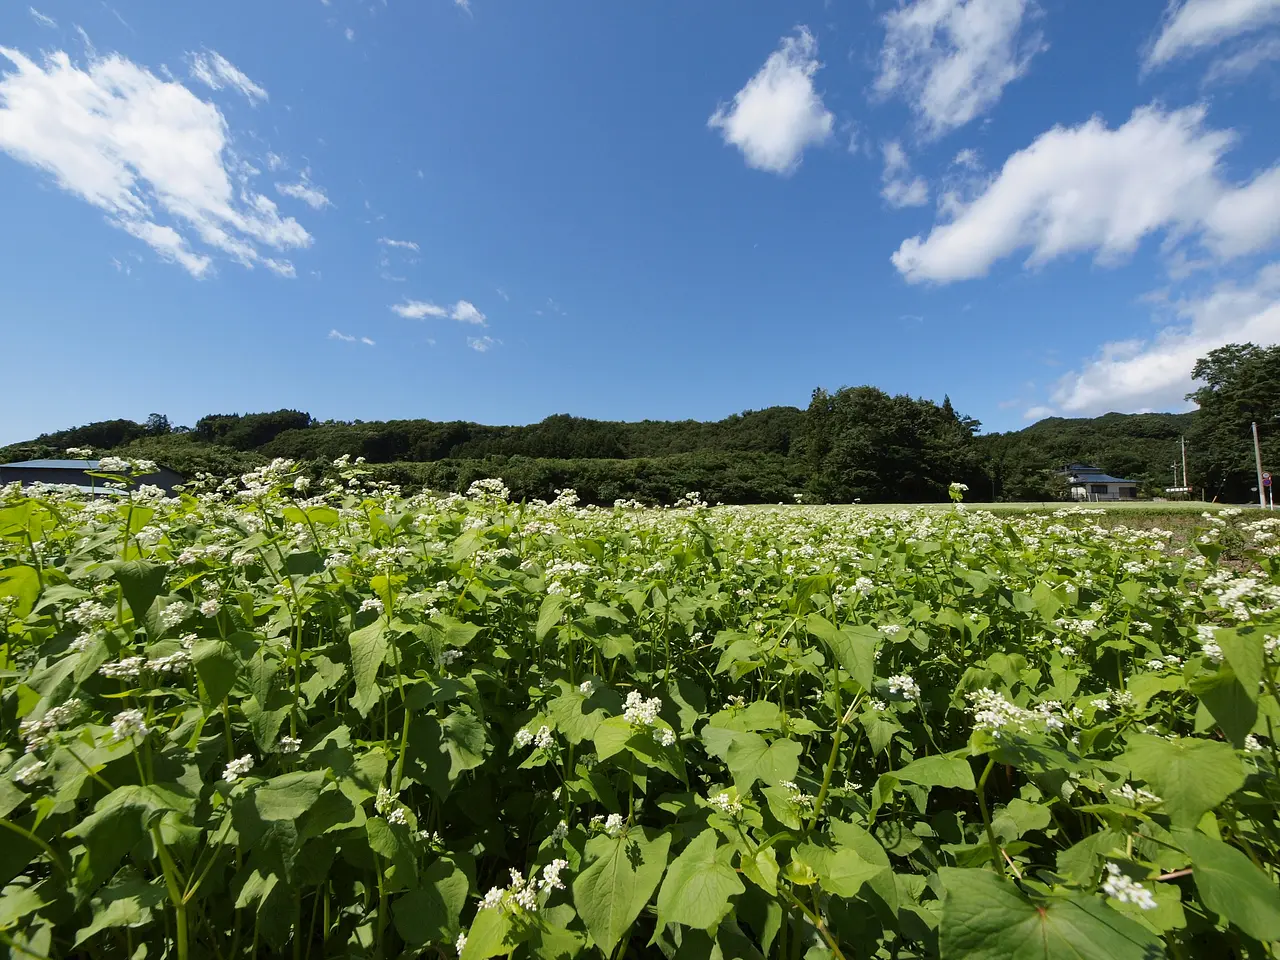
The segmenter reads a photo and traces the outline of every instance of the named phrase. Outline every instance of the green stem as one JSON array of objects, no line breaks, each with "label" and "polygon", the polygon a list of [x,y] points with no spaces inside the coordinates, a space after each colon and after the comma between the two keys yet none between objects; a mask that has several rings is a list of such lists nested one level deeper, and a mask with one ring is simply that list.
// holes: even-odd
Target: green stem
[{"label": "green stem", "polygon": [[784,890],[786,896],[815,926],[837,960],[846,960],[840,949],[838,944],[820,917],[809,908],[789,890]]},{"label": "green stem", "polygon": [[1003,878],[1004,872],[1001,862],[1002,858],[999,845],[994,834],[993,828],[985,797],[985,787],[989,776],[995,765],[995,757],[990,757],[977,785],[977,797],[979,806],[992,856],[993,867]]}]

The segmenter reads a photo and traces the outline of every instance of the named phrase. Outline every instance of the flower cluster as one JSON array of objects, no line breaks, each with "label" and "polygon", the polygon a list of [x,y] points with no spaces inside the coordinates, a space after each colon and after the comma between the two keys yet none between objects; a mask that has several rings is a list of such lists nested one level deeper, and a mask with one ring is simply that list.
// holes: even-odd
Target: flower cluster
[{"label": "flower cluster", "polygon": [[656,726],[662,703],[660,697],[647,699],[638,691],[632,690],[628,695],[624,704],[623,718],[635,728],[651,729],[654,740],[664,747],[673,745],[676,739],[673,731],[669,728]]},{"label": "flower cluster", "polygon": [[790,802],[794,805],[802,809],[812,809],[815,799],[812,795],[806,793],[793,781],[785,780],[779,782],[779,786],[790,793]]},{"label": "flower cluster", "polygon": [[145,724],[143,712],[138,709],[128,709],[117,714],[111,724],[114,742],[129,739],[135,736],[140,737],[146,737],[151,729]]},{"label": "flower cluster", "polygon": [[909,675],[899,674],[890,677],[887,682],[889,693],[908,699],[917,699],[921,692],[919,685]]},{"label": "flower cluster", "polygon": [[742,802],[727,791],[723,791],[708,798],[709,804],[722,813],[732,816],[739,814],[743,808]]},{"label": "flower cluster", "polygon": [[523,728],[517,731],[514,738],[517,746],[523,749],[532,743],[539,749],[550,749],[555,743],[549,726],[544,724],[540,726],[535,735],[528,730]]},{"label": "flower cluster", "polygon": [[967,694],[972,706],[975,730],[988,733],[997,739],[1010,734],[1027,734],[1040,731],[1050,732],[1064,729],[1066,723],[1062,716],[1062,705],[1056,701],[1046,701],[1029,710],[1013,704],[1000,694],[986,688]]},{"label": "flower cluster", "polygon": [[1113,863],[1108,863],[1106,869],[1107,875],[1102,884],[1102,893],[1122,903],[1132,903],[1142,910],[1155,909],[1158,905],[1151,891],[1141,884],[1122,873],[1119,867]]},{"label": "flower cluster", "polygon": [[[536,912],[538,908],[538,892],[565,889],[559,874],[569,865],[565,859],[555,859],[544,867],[540,878],[527,880],[519,871],[513,868],[509,872],[511,883],[507,888],[492,887],[481,900],[480,909],[518,910],[530,913]],[[459,951],[465,946],[465,938],[460,938]]]},{"label": "flower cluster", "polygon": [[1135,806],[1158,804],[1162,802],[1162,798],[1144,789],[1133,787],[1130,783],[1126,783],[1120,787],[1109,791],[1110,795],[1127,801]]},{"label": "flower cluster", "polygon": [[26,741],[25,753],[32,753],[47,743],[50,734],[73,721],[83,705],[81,700],[74,698],[61,705],[49,708],[40,718],[24,720],[19,727],[20,736]]},{"label": "flower cluster", "polygon": [[231,784],[249,773],[255,765],[253,757],[249,755],[245,755],[229,762],[225,767],[222,779]]}]

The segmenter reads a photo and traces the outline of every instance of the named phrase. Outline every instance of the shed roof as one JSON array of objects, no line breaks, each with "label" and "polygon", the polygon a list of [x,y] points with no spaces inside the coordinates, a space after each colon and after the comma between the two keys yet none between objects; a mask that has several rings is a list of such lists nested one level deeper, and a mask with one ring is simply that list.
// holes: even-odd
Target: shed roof
[{"label": "shed roof", "polygon": [[96,469],[101,461],[95,460],[45,459],[38,459],[0,464],[4,468],[58,469],[70,469],[81,470]]},{"label": "shed roof", "polygon": [[1138,481],[1112,477],[1105,474],[1096,474],[1091,473],[1080,476],[1071,478],[1081,483],[1106,483],[1127,484],[1136,485]]}]

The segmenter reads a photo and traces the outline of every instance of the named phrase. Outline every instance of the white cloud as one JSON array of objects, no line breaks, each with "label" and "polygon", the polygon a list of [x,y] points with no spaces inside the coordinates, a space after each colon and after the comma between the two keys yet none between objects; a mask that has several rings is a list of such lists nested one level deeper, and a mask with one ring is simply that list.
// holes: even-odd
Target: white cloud
[{"label": "white cloud", "polygon": [[351,27],[347,27],[344,32],[345,38],[349,41],[354,41],[355,37],[355,32]]},{"label": "white cloud", "polygon": [[459,300],[451,307],[442,306],[427,301],[407,300],[399,304],[392,305],[391,310],[402,318],[420,320],[428,317],[437,318],[448,318],[459,322],[485,326],[487,318],[474,304],[465,300]]},{"label": "white cloud", "polygon": [[213,258],[191,247],[197,241],[226,254],[248,268],[258,263],[287,276],[293,266],[262,254],[262,246],[278,250],[308,247],[313,239],[295,219],[281,216],[273,201],[249,188],[249,169],[231,151],[227,122],[215,105],[202,101],[179,82],[163,80],[119,55],[90,58],[87,68],[76,66],[65,52],[54,52],[39,65],[14,49],[0,47],[0,57],[12,64],[12,70],[0,74],[0,150],[51,175],[59,186],[105,212],[109,222],[151,246],[159,255],[202,277],[209,269]]},{"label": "white cloud", "polygon": [[403,318],[419,320],[429,317],[442,318],[449,316],[449,309],[427,301],[407,300],[402,303],[390,306],[392,311]]},{"label": "white cloud", "polygon": [[382,237],[377,241],[383,245],[391,248],[404,249],[416,252],[420,250],[419,244],[412,241],[408,241],[392,239],[386,237]]},{"label": "white cloud", "polygon": [[769,56],[764,65],[735,96],[731,106],[721,104],[708,120],[708,127],[720,130],[725,142],[741,149],[749,167],[784,175],[792,173],[800,164],[803,152],[807,147],[824,142],[832,133],[834,119],[813,86],[813,78],[820,65],[816,58],[817,41],[806,27],[800,27],[795,36],[784,38],[779,49]]},{"label": "white cloud", "polygon": [[1220,58],[1214,61],[1206,73],[1204,80],[1206,84],[1236,80],[1246,76],[1267,62],[1280,59],[1280,35],[1262,39],[1245,47],[1232,55]]},{"label": "white cloud", "polygon": [[1251,342],[1266,346],[1280,342],[1280,261],[1266,266],[1246,285],[1223,281],[1204,297],[1173,303],[1177,322],[1166,327],[1150,340],[1130,340],[1103,345],[1097,357],[1060,381],[1052,399],[1063,411],[1079,415],[1147,409],[1185,408],[1184,396],[1193,388],[1191,372],[1197,359],[1226,343]]},{"label": "white cloud", "polygon": [[1028,409],[1023,413],[1023,418],[1028,421],[1037,421],[1055,415],[1055,411],[1050,407],[1042,405],[1038,405]]},{"label": "white cloud", "polygon": [[886,34],[874,90],[882,97],[899,96],[908,102],[925,137],[936,138],[967,123],[996,105],[1005,87],[1025,73],[1034,55],[1045,48],[1039,31],[1024,31],[1024,23],[1034,12],[1030,0],[912,0],[883,16]]},{"label": "white cloud", "polygon": [[892,207],[898,208],[922,206],[928,202],[929,194],[927,181],[923,177],[911,175],[910,163],[900,143],[896,140],[887,142],[882,147],[884,163],[881,196]]},{"label": "white cloud", "polygon": [[37,10],[33,7],[29,7],[29,14],[38,24],[44,27],[53,28],[57,28],[57,22],[53,18],[46,15]]},{"label": "white cloud", "polygon": [[266,156],[266,160],[269,171],[276,172],[288,166],[287,163],[283,157],[273,152],[268,152]]},{"label": "white cloud", "polygon": [[454,0],[455,5],[467,13],[471,14],[470,0]]},{"label": "white cloud", "polygon": [[486,352],[495,346],[501,345],[501,341],[488,336],[483,336],[476,338],[468,337],[467,342],[469,347],[478,352]]},{"label": "white cloud", "polygon": [[188,53],[191,77],[214,90],[220,90],[226,87],[236,90],[253,102],[268,100],[268,92],[252,80],[220,54],[215,51],[206,50],[199,53]]},{"label": "white cloud", "polygon": [[341,332],[336,329],[331,329],[327,338],[353,343],[358,343],[369,346],[375,346],[376,342],[368,337],[359,337]]},{"label": "white cloud", "polygon": [[1166,11],[1163,25],[1146,58],[1146,68],[1157,67],[1175,58],[1214,46],[1222,42],[1280,20],[1280,0],[1172,0]]},{"label": "white cloud", "polygon": [[276,188],[279,193],[306,203],[313,209],[320,210],[331,205],[331,201],[322,189],[311,182],[307,173],[303,172],[298,183],[288,184],[277,183]]},{"label": "white cloud", "polygon": [[904,241],[891,259],[908,281],[951,281],[984,275],[996,261],[1029,247],[1028,265],[1040,265],[1063,255],[1094,250],[1100,263],[1117,262],[1133,252],[1146,235],[1165,230],[1173,243],[1195,235],[1220,259],[1261,250],[1280,233],[1280,167],[1273,167],[1242,187],[1223,180],[1220,159],[1235,142],[1234,132],[1206,129],[1203,106],[1169,112],[1152,105],[1137,109],[1124,125],[1112,131],[1097,117],[1075,128],[1056,127],[1008,159],[1001,170],[971,202],[956,201],[945,211],[950,219],[934,227],[927,238],[915,237]]},{"label": "white cloud", "polygon": [[450,318],[456,321],[485,326],[486,316],[470,302],[460,299],[454,306],[450,314]]}]

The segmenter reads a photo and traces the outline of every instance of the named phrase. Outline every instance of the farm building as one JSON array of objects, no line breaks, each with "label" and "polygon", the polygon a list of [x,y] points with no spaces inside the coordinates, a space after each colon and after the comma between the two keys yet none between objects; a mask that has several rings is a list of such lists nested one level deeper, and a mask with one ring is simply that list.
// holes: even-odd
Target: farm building
[{"label": "farm building", "polygon": [[1101,468],[1084,464],[1074,463],[1064,468],[1062,472],[1069,486],[1071,499],[1079,501],[1112,501],[1137,499],[1138,481],[1113,477],[1105,473]]},{"label": "farm building", "polygon": [[[26,486],[38,483],[68,485],[75,486],[83,492],[93,494],[104,494],[108,492],[103,479],[89,476],[87,472],[98,470],[99,460],[38,459],[11,463],[0,464],[0,485],[17,481]],[[157,472],[137,478],[139,484],[150,484],[161,488],[171,495],[175,486],[183,482],[182,476],[167,467],[159,466]]]}]

